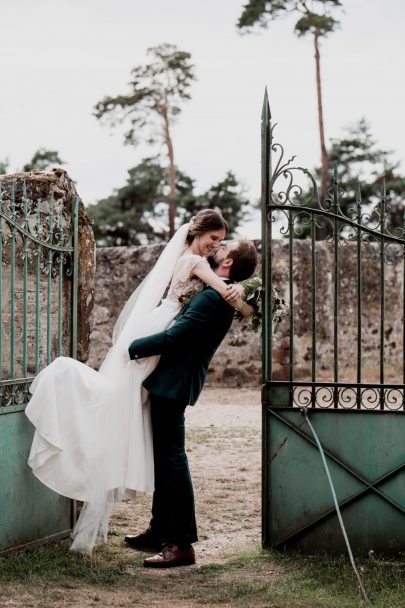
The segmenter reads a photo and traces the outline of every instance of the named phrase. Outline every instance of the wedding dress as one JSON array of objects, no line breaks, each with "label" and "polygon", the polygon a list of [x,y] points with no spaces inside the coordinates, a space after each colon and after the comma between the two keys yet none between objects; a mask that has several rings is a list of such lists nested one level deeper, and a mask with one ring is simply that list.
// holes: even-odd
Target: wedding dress
[{"label": "wedding dress", "polygon": [[[129,360],[128,347],[132,340],[161,331],[170,326],[182,308],[181,300],[187,299],[202,289],[203,285],[199,279],[189,277],[197,264],[208,263],[206,258],[186,252],[186,240],[189,224],[180,228],[165,248],[153,269],[128,300],[118,319],[113,332],[113,344],[98,372],[78,361],[67,357],[58,357],[37,376],[30,387],[31,399],[26,409],[26,415],[36,428],[28,462],[35,476],[44,484],[61,495],[85,502],[73,532],[72,550],[91,552],[95,544],[106,542],[109,518],[113,506],[131,491],[153,491],[154,483],[152,435],[148,394],[142,386],[143,380],[153,371],[159,360],[157,356],[135,361]],[[170,283],[167,297],[160,301]]]}]

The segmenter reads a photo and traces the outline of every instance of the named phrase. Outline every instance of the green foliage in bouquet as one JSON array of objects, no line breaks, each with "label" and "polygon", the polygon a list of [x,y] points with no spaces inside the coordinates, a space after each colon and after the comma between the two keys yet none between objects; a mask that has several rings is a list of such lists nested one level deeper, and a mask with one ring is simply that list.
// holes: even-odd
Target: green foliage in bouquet
[{"label": "green foliage in bouquet", "polygon": [[[264,291],[262,287],[262,279],[256,276],[241,282],[244,290],[242,297],[244,300],[254,308],[254,312],[248,317],[249,326],[254,332],[258,332],[262,323],[262,311]],[[273,333],[276,329],[278,324],[286,314],[286,307],[284,299],[280,297],[276,289],[273,286],[272,291],[272,317]],[[235,317],[240,320],[244,317],[239,311],[236,311]]]}]

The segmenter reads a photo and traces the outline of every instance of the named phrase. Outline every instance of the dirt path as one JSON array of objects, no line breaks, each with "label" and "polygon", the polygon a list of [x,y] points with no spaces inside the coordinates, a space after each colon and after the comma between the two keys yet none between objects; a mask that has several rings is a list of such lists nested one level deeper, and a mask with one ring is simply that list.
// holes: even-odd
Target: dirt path
[{"label": "dirt path", "polygon": [[[195,546],[198,565],[220,561],[229,557],[242,548],[249,548],[260,543],[260,506],[261,412],[259,391],[239,389],[206,389],[195,406],[186,409],[187,449],[196,497],[196,509],[199,537],[199,541]],[[147,526],[150,514],[150,496],[142,496],[137,502],[123,504],[114,516],[112,525],[122,543],[123,536],[129,530],[136,532]]]},{"label": "dirt path", "polygon": [[189,450],[190,464],[196,488],[197,519],[200,523],[200,541],[196,547],[199,564],[225,559],[236,551],[260,543],[260,510],[261,420],[260,393],[251,391],[241,391],[212,390],[205,393],[196,408],[189,408],[188,419]]}]

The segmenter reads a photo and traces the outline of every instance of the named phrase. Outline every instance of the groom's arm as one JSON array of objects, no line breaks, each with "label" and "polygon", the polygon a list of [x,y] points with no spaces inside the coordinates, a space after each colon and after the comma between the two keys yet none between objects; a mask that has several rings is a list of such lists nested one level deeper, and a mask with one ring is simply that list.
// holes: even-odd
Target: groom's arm
[{"label": "groom's arm", "polygon": [[219,306],[230,306],[213,290],[207,289],[192,300],[184,314],[179,317],[174,325],[167,330],[142,338],[134,340],[130,345],[128,350],[131,359],[147,357],[166,353],[174,349],[185,348],[190,348],[198,346],[198,340],[204,336],[209,331],[216,331],[216,322],[219,316],[221,317]]}]

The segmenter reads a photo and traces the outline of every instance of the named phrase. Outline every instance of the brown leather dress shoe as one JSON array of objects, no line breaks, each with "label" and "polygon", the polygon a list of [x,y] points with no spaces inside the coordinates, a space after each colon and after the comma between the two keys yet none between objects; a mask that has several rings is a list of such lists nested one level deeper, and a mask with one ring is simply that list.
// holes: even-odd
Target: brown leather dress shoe
[{"label": "brown leather dress shoe", "polygon": [[185,549],[181,549],[176,545],[168,544],[163,547],[161,552],[154,556],[144,560],[144,567],[155,568],[166,568],[182,566],[195,564],[195,555],[193,547],[191,545]]},{"label": "brown leather dress shoe", "polygon": [[143,532],[138,535],[125,535],[125,543],[130,547],[134,549],[153,552],[158,551],[162,548],[162,539],[154,534],[150,528],[148,528]]}]

